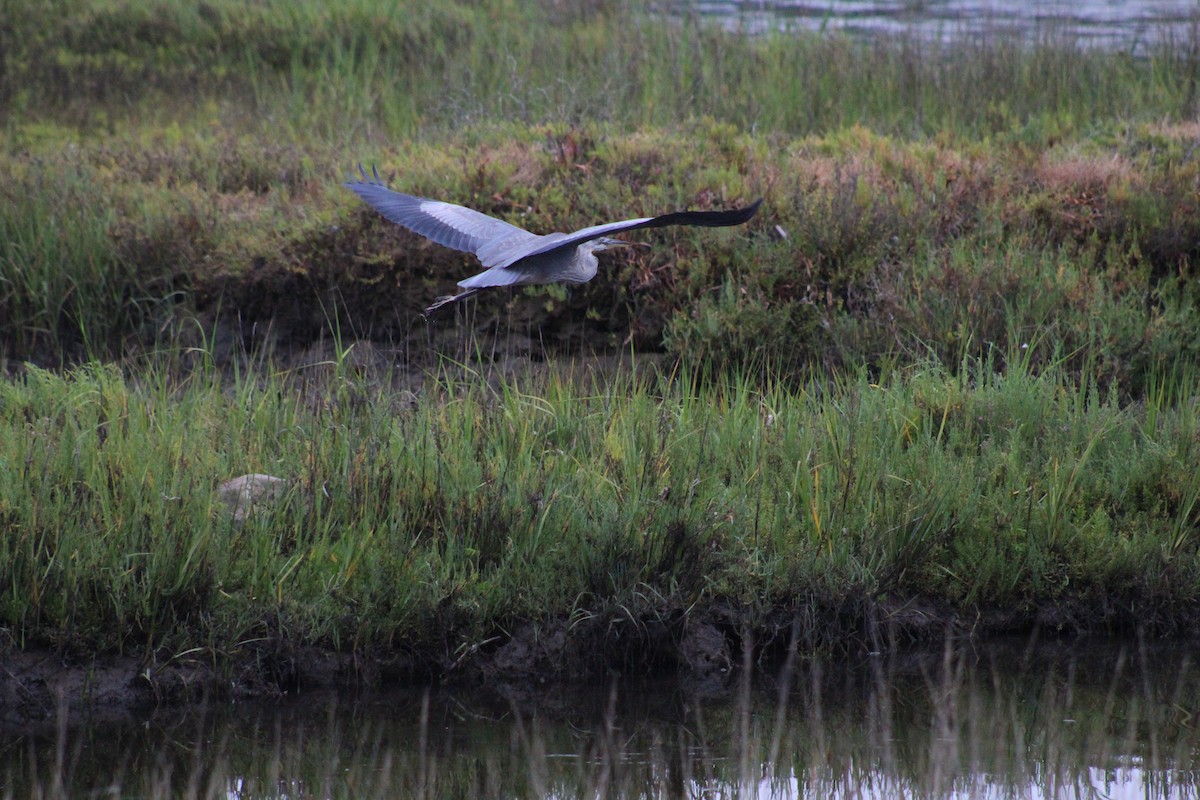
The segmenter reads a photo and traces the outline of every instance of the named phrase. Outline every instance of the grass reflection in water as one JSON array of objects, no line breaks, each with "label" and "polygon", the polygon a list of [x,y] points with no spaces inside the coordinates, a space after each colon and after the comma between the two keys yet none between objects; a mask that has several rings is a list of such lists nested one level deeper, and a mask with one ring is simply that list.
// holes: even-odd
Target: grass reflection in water
[{"label": "grass reflection in water", "polygon": [[330,694],[283,698],[279,703],[154,711],[144,719],[97,722],[61,720],[31,734],[8,734],[1,769],[5,798],[105,796],[236,798],[381,797],[894,797],[903,796],[1026,797],[1090,796],[1195,797],[1200,788],[1200,732],[1194,710],[1200,706],[1200,678],[1185,648],[1125,644],[1020,644],[886,656],[848,663],[804,663],[791,670],[756,670],[753,680],[733,679],[727,687],[687,687],[677,682],[617,680],[603,688],[562,687],[527,696],[520,690],[508,698],[460,690],[395,691],[351,698]]}]

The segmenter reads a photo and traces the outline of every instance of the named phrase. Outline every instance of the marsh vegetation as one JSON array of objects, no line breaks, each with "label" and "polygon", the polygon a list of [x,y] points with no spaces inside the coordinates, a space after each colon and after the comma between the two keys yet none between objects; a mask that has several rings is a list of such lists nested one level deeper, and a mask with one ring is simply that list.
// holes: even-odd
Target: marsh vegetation
[{"label": "marsh vegetation", "polygon": [[[218,685],[252,693],[351,678],[372,683],[417,676],[591,674],[600,668],[726,670],[747,641],[769,657],[798,635],[809,651],[846,652],[916,639],[1030,629],[1194,636],[1200,595],[1200,481],[1197,477],[1200,217],[1196,42],[1164,41],[1142,58],[1059,42],[863,43],[836,36],[739,36],[690,20],[661,24],[620,3],[398,4],[218,1],[200,5],[58,0],[51,14],[21,0],[0,29],[0,525],[0,632],[9,651],[45,649],[84,665],[99,654],[130,659],[160,698]],[[613,258],[587,287],[498,293],[435,325],[417,315],[470,265],[384,222],[338,185],[358,160],[376,164],[398,189],[468,205],[540,232],[683,208],[718,208],[767,197],[748,230],[656,232],[653,249]],[[217,499],[222,482],[256,472],[288,481],[277,502],[238,519]],[[47,697],[9,673],[25,708],[47,714]]]}]

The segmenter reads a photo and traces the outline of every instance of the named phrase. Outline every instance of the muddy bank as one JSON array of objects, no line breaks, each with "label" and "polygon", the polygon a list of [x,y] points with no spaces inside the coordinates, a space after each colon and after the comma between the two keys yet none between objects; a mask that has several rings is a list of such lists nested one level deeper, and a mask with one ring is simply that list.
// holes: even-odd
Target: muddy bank
[{"label": "muddy bank", "polygon": [[773,667],[793,656],[820,655],[855,656],[926,646],[938,647],[949,638],[979,643],[1016,636],[1065,641],[1112,635],[1200,639],[1196,615],[1139,614],[1116,602],[1103,609],[1066,602],[1021,613],[997,609],[956,612],[918,599],[869,601],[869,607],[776,609],[754,628],[732,606],[713,607],[701,612],[674,609],[639,619],[613,613],[525,624],[455,652],[450,650],[346,652],[279,639],[241,648],[229,654],[194,653],[150,659],[132,654],[69,655],[46,647],[0,655],[0,729],[54,724],[61,711],[114,720],[150,707],[223,699],[267,698],[330,689],[366,689],[432,683],[488,688],[516,700],[530,700],[555,686],[600,679],[608,675],[677,675],[691,691],[717,695],[729,691],[740,668]]}]

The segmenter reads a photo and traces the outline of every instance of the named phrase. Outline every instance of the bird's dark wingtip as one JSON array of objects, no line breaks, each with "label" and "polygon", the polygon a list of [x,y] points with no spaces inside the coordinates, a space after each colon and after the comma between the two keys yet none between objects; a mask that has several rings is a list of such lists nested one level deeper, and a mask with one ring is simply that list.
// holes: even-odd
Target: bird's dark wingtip
[{"label": "bird's dark wingtip", "polygon": [[752,218],[756,214],[765,199],[761,197],[749,205],[737,211],[731,212],[742,218],[741,221],[744,222]]},{"label": "bird's dark wingtip", "polygon": [[359,162],[356,166],[360,177],[352,179],[343,183],[343,187],[352,188],[358,185],[367,184],[371,185],[384,186],[384,185],[378,173],[376,165],[372,164],[371,173],[368,173],[363,163]]},{"label": "bird's dark wingtip", "polygon": [[751,204],[742,208],[710,211],[688,211],[665,215],[654,221],[659,224],[681,224],[711,227],[719,227],[739,225],[748,222],[757,212],[763,201],[762,197]]}]

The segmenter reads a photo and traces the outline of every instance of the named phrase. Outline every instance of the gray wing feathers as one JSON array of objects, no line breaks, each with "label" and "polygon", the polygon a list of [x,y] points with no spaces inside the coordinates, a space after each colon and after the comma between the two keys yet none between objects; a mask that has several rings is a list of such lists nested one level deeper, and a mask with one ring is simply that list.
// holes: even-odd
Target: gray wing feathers
[{"label": "gray wing feathers", "polygon": [[541,243],[564,235],[560,234],[551,234],[547,236],[539,236],[517,228],[521,235],[514,234],[502,239],[497,239],[486,243],[475,252],[485,267],[494,268],[510,266],[528,255],[531,250],[538,249]]},{"label": "gray wing feathers", "polygon": [[509,267],[525,257],[542,254],[569,247],[576,247],[580,244],[613,233],[645,226],[647,222],[652,222],[654,218],[639,218],[588,227],[570,234],[554,233],[537,237],[540,241],[528,244],[517,252],[496,259],[494,264],[490,265],[499,268]]},{"label": "gray wing feathers", "polygon": [[476,211],[457,205],[396,192],[380,184],[377,173],[371,179],[360,166],[364,180],[347,182],[343,185],[357,194],[386,218],[446,247],[479,255],[485,266],[492,266],[484,256],[483,251],[507,254],[515,244],[540,238],[518,227]]},{"label": "gray wing feathers", "polygon": [[759,199],[749,206],[739,209],[712,211],[684,211],[670,213],[651,218],[638,218],[592,226],[572,233],[537,237],[542,241],[522,249],[519,255],[511,256],[498,262],[495,266],[501,268],[510,266],[520,259],[580,245],[585,242],[612,234],[639,229],[684,225],[707,227],[725,227],[745,223],[756,213],[763,200]]},{"label": "gray wing feathers", "polygon": [[761,199],[744,208],[715,211],[681,211],[650,218],[638,218],[592,226],[569,234],[557,233],[540,236],[508,223],[462,206],[396,192],[385,187],[373,167],[370,177],[360,163],[359,168],[362,179],[348,182],[343,185],[356,193],[386,218],[446,247],[475,254],[488,271],[460,281],[459,285],[468,288],[516,284],[530,281],[533,276],[529,269],[507,269],[526,259],[576,247],[586,242],[611,234],[639,229],[683,225],[718,227],[742,224],[752,217],[762,203]]}]

